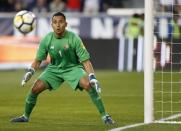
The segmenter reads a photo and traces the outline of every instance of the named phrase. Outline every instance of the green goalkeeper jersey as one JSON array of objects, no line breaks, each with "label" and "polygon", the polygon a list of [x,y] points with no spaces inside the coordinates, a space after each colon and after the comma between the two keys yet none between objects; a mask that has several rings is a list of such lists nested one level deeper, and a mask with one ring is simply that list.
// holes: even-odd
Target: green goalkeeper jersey
[{"label": "green goalkeeper jersey", "polygon": [[70,31],[66,30],[62,37],[61,38],[57,38],[54,33],[55,32],[51,32],[44,37],[41,41],[36,55],[36,59],[41,61],[46,59],[48,54],[50,55],[51,61],[50,65],[48,66],[56,66],[56,67],[64,69],[76,66],[81,66],[81,62],[82,62],[90,58],[89,54],[84,45],[82,41],[79,36]]}]

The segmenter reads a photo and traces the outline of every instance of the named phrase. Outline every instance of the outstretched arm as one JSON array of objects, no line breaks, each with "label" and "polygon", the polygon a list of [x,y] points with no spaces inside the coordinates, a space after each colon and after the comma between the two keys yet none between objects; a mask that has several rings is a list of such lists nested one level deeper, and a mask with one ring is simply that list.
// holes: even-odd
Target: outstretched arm
[{"label": "outstretched arm", "polygon": [[94,73],[94,70],[92,65],[90,61],[91,60],[85,60],[87,61],[83,61],[82,63],[86,72],[89,74]]},{"label": "outstretched arm", "polygon": [[82,63],[84,67],[84,68],[89,75],[89,81],[93,88],[94,86],[96,90],[99,94],[101,91],[101,87],[100,89],[99,83],[95,76],[93,67],[90,61],[91,60],[85,60],[87,61],[83,61]]}]

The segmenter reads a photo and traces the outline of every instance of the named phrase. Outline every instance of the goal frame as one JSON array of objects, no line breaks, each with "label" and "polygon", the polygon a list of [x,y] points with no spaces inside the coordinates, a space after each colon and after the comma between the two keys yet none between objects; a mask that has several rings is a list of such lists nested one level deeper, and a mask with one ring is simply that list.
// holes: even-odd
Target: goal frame
[{"label": "goal frame", "polygon": [[153,32],[154,27],[153,22],[154,18],[153,17],[153,0],[145,0],[145,12],[144,33],[144,54],[144,123],[151,123],[154,121],[153,108]]},{"label": "goal frame", "polygon": [[153,72],[154,74],[153,65],[153,58],[154,32],[154,10],[155,12],[153,5],[154,5],[154,1],[152,0],[145,0],[145,11],[144,34],[144,73],[144,122],[145,124],[154,123],[158,123],[177,124],[181,124],[181,121],[173,121],[173,119],[175,119],[179,117],[181,117],[181,114],[175,114],[159,120],[155,120],[154,117],[154,92],[153,81],[154,77]]}]

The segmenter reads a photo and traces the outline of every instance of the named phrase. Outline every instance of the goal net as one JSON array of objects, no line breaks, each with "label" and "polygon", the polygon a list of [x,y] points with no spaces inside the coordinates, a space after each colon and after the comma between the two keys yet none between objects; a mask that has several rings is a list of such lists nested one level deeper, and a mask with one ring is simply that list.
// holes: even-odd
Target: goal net
[{"label": "goal net", "polygon": [[153,107],[154,105],[153,112],[155,122],[164,123],[181,123],[181,67],[181,27],[180,29],[181,23],[181,4],[178,4],[179,0],[175,1],[176,0],[154,0],[154,5],[155,10],[153,14],[154,18],[154,36],[155,38],[154,43],[153,64],[154,62],[153,77]]}]

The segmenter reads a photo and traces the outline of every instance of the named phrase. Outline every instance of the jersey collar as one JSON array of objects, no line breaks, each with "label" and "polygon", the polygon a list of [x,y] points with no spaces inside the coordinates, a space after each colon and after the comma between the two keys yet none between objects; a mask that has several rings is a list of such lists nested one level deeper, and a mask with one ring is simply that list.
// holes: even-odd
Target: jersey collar
[{"label": "jersey collar", "polygon": [[67,30],[65,30],[65,32],[61,35],[63,36],[57,36],[54,32],[54,37],[58,39],[59,39],[63,38],[66,34]]}]

